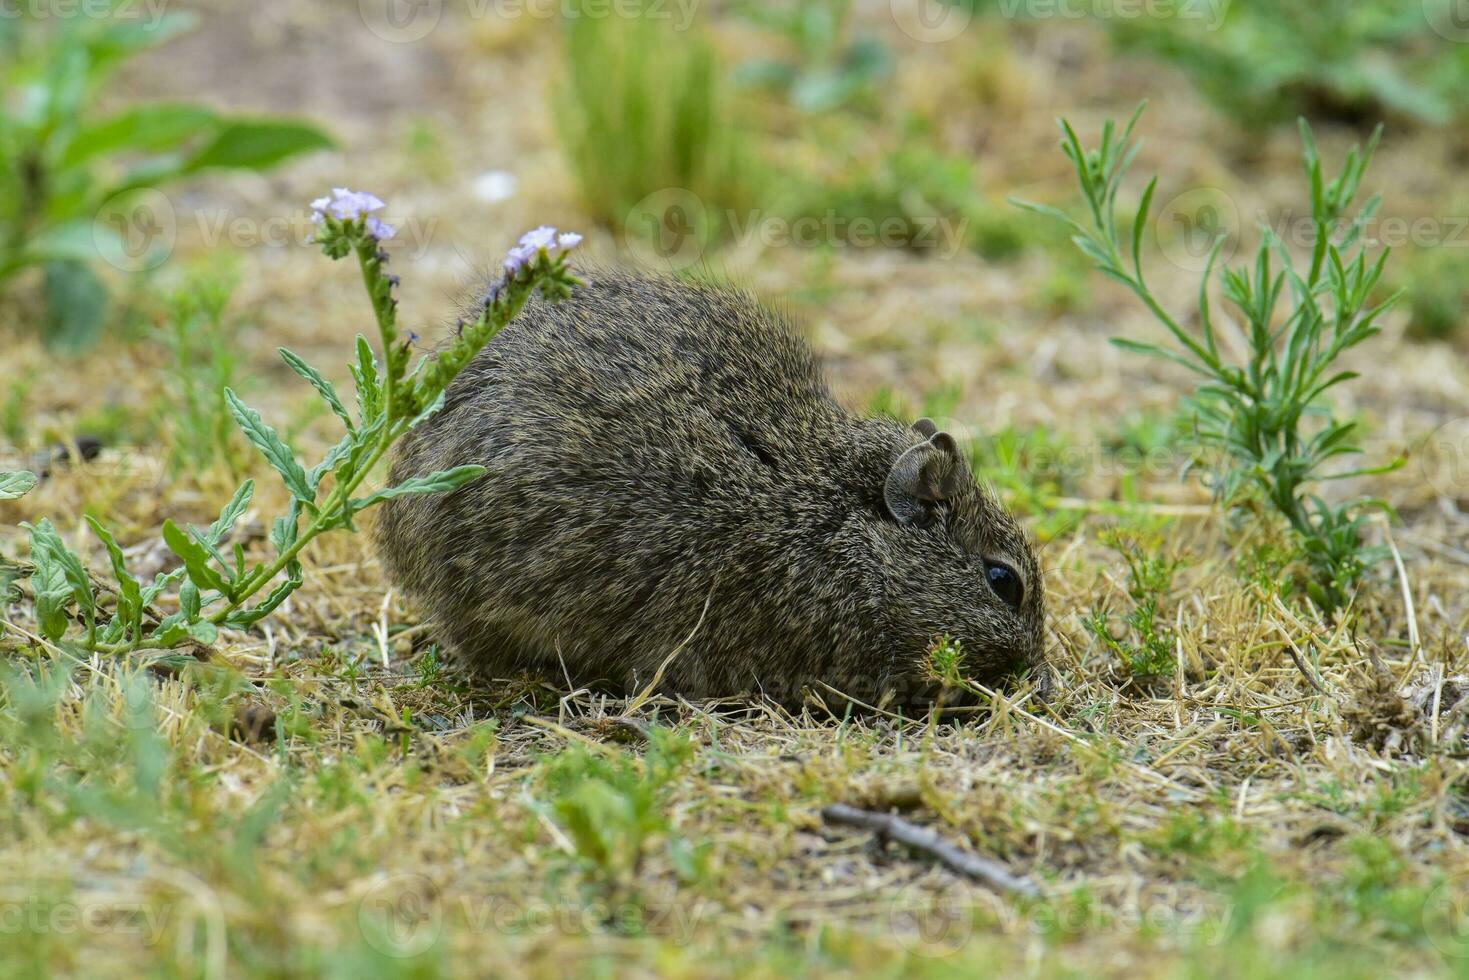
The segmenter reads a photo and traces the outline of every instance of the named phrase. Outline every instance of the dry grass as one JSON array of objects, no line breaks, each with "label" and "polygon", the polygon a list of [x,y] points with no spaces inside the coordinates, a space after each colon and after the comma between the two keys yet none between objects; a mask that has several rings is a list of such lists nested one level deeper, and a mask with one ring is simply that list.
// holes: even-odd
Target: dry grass
[{"label": "dry grass", "polygon": [[[35,640],[26,602],[10,609],[3,655],[37,680],[8,682],[0,713],[0,956],[6,975],[847,975],[1425,975],[1469,970],[1462,911],[1469,884],[1464,734],[1469,710],[1469,495],[1409,467],[1358,486],[1398,508],[1389,533],[1402,561],[1381,566],[1347,621],[1324,622],[1268,596],[1245,566],[1271,539],[1258,523],[1231,524],[1172,461],[1140,475],[1121,474],[1098,446],[1124,417],[1157,418],[1171,409],[1187,380],[1107,348],[1109,334],[1150,329],[1112,288],[1090,279],[1064,289],[1065,259],[1033,251],[1012,266],[884,252],[752,249],[722,256],[723,270],[802,312],[842,394],[860,404],[885,385],[914,403],[951,388],[945,413],[994,433],[1042,431],[1074,448],[1042,495],[1015,499],[1045,545],[1056,696],[1050,704],[1000,696],[963,726],[848,715],[825,691],[796,716],[759,704],[629,703],[519,680],[472,692],[432,666],[432,629],[387,588],[362,538],[323,539],[307,556],[307,586],[254,634],[226,636],[204,662],[169,676],[69,654]],[[398,253],[407,307],[430,320],[447,311],[458,283],[521,228],[545,220],[579,226],[540,106],[553,40],[545,26],[443,29],[421,44],[375,48],[346,9],[280,3],[245,30],[220,19],[173,51],[180,80],[222,97],[271,47],[317,37],[310,77],[390,59],[400,83],[361,97],[327,85],[318,106],[292,105],[281,80],[250,91],[263,107],[337,112],[347,149],[276,179],[200,185],[182,202],[180,261],[202,253],[190,207],[252,220],[289,211],[344,175],[393,202],[393,217],[437,222],[423,248]],[[1142,169],[1161,169],[1165,188],[1217,183],[1249,209],[1300,201],[1289,134],[1246,149],[1176,85],[1109,58],[1091,33],[1019,31],[1006,50],[903,47],[893,89],[912,111],[932,113],[941,146],[975,155],[988,188],[1059,201],[1068,187],[1050,121],[1062,110],[1085,126],[1156,91]],[[303,421],[299,442],[318,447],[326,429],[300,412],[301,388],[272,359],[280,343],[321,364],[341,360],[364,311],[348,272],[301,248],[243,248],[244,371],[267,418]],[[161,519],[204,521],[234,487],[224,467],[167,475],[160,442],[57,471],[24,501],[0,505],[0,555],[22,551],[15,523],[48,515],[101,568],[79,515],[103,516],[140,564],[158,560]],[[115,343],[80,361],[53,363],[15,322],[0,360],[7,378],[34,378],[23,412],[33,446],[111,418],[128,439],[159,398],[157,345]],[[1453,349],[1410,344],[1391,323],[1351,393],[1375,459],[1422,447],[1428,432],[1469,412],[1469,376]],[[1134,680],[1082,625],[1094,608],[1126,609],[1126,566],[1098,535],[1113,526],[1145,532],[1183,562],[1161,607],[1177,666],[1164,680]],[[820,808],[834,801],[894,810],[1034,880],[1041,899],[1004,898],[861,832],[822,826]],[[1457,178],[1432,132],[1391,137],[1373,177],[1394,214],[1432,213]],[[498,205],[467,197],[474,175],[497,166],[521,176],[520,194]],[[247,524],[269,519],[284,497],[264,479]],[[996,464],[992,477],[1007,493],[1040,477]],[[170,92],[165,73],[134,79],[138,92]],[[1184,302],[1191,276],[1170,285]]]}]

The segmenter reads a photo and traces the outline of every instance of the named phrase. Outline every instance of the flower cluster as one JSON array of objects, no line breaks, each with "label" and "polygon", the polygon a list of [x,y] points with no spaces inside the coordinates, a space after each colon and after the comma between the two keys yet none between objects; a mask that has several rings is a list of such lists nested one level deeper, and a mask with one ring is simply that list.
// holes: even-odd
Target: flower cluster
[{"label": "flower cluster", "polygon": [[503,265],[507,274],[513,277],[541,254],[552,258],[559,252],[569,251],[577,246],[582,240],[582,236],[574,232],[559,232],[552,226],[541,226],[524,234],[516,246],[509,251]]},{"label": "flower cluster", "polygon": [[390,240],[396,233],[396,228],[382,221],[370,213],[384,208],[386,203],[371,193],[352,191],[345,187],[333,189],[330,196],[320,198],[312,202],[313,221],[319,224],[329,217],[346,223],[365,219],[365,228],[369,235],[380,241]]}]

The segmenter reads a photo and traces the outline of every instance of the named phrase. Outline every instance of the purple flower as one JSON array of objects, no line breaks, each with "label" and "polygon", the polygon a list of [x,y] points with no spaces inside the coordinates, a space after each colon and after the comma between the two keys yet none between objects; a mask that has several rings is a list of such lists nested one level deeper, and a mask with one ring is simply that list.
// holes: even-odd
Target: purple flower
[{"label": "purple flower", "polygon": [[533,251],[544,248],[550,248],[554,246],[556,234],[556,228],[549,226],[541,226],[524,234],[519,241],[520,246],[529,248]]},{"label": "purple flower", "polygon": [[379,241],[386,241],[394,237],[396,233],[396,227],[386,223],[374,216],[369,216],[366,220],[366,231]]},{"label": "purple flower", "polygon": [[535,258],[537,249],[524,244],[520,244],[509,250],[503,264],[505,270],[509,275],[514,276],[529,262]]},{"label": "purple flower", "polygon": [[319,222],[323,216],[329,216],[342,221],[354,221],[385,207],[385,203],[374,195],[364,192],[354,192],[347,188],[334,188],[330,196],[320,198],[312,202],[311,206],[314,213],[313,220]]},{"label": "purple flower", "polygon": [[578,245],[582,240],[582,236],[574,232],[559,233],[553,226],[541,226],[526,233],[519,239],[519,243],[508,252],[503,264],[506,273],[513,277],[541,254],[554,255],[559,251],[568,251]]}]

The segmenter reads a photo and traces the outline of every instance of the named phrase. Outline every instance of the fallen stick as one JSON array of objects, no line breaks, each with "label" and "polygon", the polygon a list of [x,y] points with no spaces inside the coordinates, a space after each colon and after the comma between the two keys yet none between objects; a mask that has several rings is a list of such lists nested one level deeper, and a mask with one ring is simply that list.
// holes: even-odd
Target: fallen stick
[{"label": "fallen stick", "polygon": [[963,851],[933,832],[895,815],[864,810],[847,804],[837,803],[824,808],[821,813],[826,823],[857,827],[873,831],[883,838],[892,840],[935,859],[951,870],[999,890],[1029,897],[1039,897],[1039,889],[1028,879],[1014,875],[999,862]]}]

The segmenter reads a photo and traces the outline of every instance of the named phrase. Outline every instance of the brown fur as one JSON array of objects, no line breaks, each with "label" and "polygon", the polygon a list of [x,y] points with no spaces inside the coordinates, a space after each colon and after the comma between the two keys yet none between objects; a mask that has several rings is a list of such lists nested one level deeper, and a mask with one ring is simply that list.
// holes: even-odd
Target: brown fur
[{"label": "brown fur", "polygon": [[[1017,523],[983,490],[942,433],[905,459],[918,494],[905,503],[926,520],[900,523],[884,490],[895,461],[933,431],[852,416],[833,401],[807,348],[782,319],[733,289],[601,270],[565,304],[534,301],[452,383],[443,409],[403,440],[392,471],[393,482],[472,462],[488,467],[487,475],[449,494],[398,497],[382,505],[376,533],[389,573],[435,620],[438,636],[459,661],[481,673],[506,676],[520,671],[623,692],[646,686],[672,652],[660,689],[697,698],[761,692],[783,701],[797,701],[802,686],[818,679],[856,697],[922,705],[936,693],[919,666],[936,637],[945,633],[962,642],[967,672],[988,683],[1041,662],[1042,580],[1034,555]],[[1013,610],[987,585],[985,558],[1003,560],[1023,578],[1026,598]]]}]

